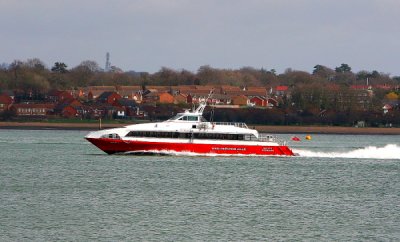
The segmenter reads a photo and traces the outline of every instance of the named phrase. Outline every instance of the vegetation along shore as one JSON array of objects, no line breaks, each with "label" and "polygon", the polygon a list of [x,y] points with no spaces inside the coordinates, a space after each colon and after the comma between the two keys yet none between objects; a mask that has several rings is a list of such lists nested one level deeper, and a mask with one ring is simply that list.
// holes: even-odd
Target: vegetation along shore
[{"label": "vegetation along shore", "polygon": [[[81,124],[45,124],[56,127],[96,127],[97,124],[82,124],[95,122],[101,118],[106,125],[113,123],[146,122],[150,121],[165,120],[176,114],[192,107],[207,99],[208,104],[204,114],[206,120],[222,122],[241,122],[262,127],[272,127],[277,126],[285,128],[273,128],[281,132],[326,132],[331,128],[333,133],[346,133],[337,127],[369,127],[360,129],[348,129],[353,133],[370,132],[371,128],[387,127],[400,128],[400,77],[382,73],[377,70],[353,72],[350,66],[344,63],[334,68],[316,64],[311,73],[289,69],[280,74],[273,69],[245,67],[238,69],[218,69],[208,66],[202,66],[195,72],[184,70],[175,70],[164,67],[155,73],[124,71],[115,67],[103,71],[95,61],[84,61],[78,66],[70,68],[63,62],[56,62],[50,69],[40,60],[35,58],[7,64],[0,65],[0,121],[26,122],[35,121],[62,123],[62,119],[69,123],[83,123]],[[299,128],[303,126],[323,126],[323,129]],[[211,98],[207,98],[210,91],[214,92]],[[33,127],[41,126],[36,123]]]}]

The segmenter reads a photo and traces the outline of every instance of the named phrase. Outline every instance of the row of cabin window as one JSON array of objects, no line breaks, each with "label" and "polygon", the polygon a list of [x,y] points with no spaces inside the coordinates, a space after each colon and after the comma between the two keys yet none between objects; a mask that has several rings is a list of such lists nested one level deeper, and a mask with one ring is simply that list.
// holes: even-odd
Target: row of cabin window
[{"label": "row of cabin window", "polygon": [[252,140],[255,138],[254,135],[232,134],[207,133],[188,133],[168,132],[164,132],[142,131],[131,131],[125,136],[130,137],[144,137],[165,138],[184,138],[191,139],[189,138],[200,139],[214,139],[235,140]]}]

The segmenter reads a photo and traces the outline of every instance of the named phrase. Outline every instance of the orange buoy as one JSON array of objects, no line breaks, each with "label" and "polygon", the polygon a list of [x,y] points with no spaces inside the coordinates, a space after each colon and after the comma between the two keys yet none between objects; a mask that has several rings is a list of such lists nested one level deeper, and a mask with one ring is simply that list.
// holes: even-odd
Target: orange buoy
[{"label": "orange buoy", "polygon": [[304,138],[307,140],[312,140],[312,137],[309,135],[308,135]]}]

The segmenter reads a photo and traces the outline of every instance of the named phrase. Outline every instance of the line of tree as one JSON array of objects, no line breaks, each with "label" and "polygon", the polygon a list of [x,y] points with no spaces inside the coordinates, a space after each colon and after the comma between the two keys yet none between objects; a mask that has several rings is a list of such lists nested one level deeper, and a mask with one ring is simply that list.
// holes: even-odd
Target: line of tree
[{"label": "line of tree", "polygon": [[368,78],[369,83],[380,84],[398,85],[400,82],[400,77],[391,77],[387,74],[376,71],[362,71],[355,73],[352,72],[351,67],[347,64],[342,64],[334,69],[321,65],[316,65],[311,73],[304,71],[293,70],[289,68],[283,73],[277,74],[275,70],[257,69],[250,67],[245,67],[238,69],[217,69],[206,65],[199,68],[196,73],[184,69],[179,70],[163,67],[157,72],[152,74],[144,72],[127,71],[125,72],[116,67],[112,67],[108,72],[103,71],[95,61],[83,61],[77,66],[70,68],[63,62],[57,62],[49,69],[44,62],[36,58],[23,61],[17,60],[10,64],[4,64],[0,65],[0,89],[13,89],[30,90],[36,92],[45,92],[51,89],[73,89],[81,87],[99,85],[163,85],[167,86],[188,85],[217,85],[250,86],[268,86],[287,85],[292,87],[308,85],[320,85],[324,86],[333,83],[345,86],[365,84]]}]

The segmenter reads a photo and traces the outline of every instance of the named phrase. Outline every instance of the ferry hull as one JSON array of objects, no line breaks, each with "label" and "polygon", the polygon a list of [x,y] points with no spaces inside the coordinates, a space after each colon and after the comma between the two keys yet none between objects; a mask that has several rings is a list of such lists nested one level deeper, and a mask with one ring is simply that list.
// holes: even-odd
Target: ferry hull
[{"label": "ferry hull", "polygon": [[98,138],[85,138],[89,141],[103,151],[109,154],[120,153],[156,153],[171,152],[184,153],[207,154],[232,155],[244,155],[285,156],[294,156],[294,154],[289,147],[282,145],[273,146],[253,145],[243,145],[221,144],[209,144],[187,143],[176,143],[158,142],[134,141],[118,139]]}]

